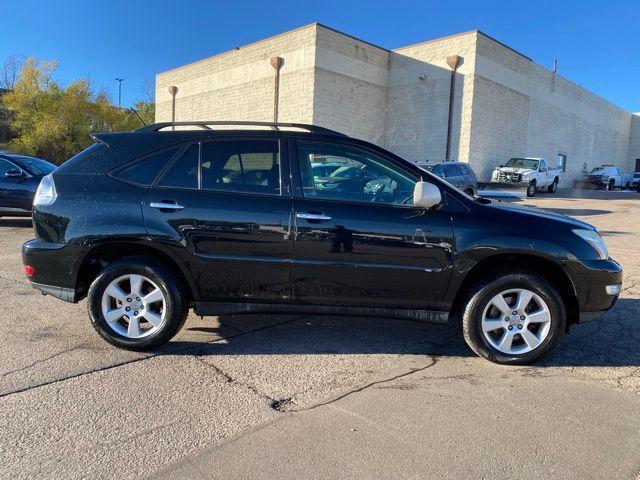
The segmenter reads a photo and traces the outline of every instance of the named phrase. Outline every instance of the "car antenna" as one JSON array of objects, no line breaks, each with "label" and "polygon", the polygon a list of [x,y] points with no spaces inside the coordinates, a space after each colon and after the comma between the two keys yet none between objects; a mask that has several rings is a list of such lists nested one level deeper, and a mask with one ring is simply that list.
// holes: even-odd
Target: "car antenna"
[{"label": "car antenna", "polygon": [[129,106],[129,110],[134,113],[143,125],[145,128],[147,125],[134,108],[130,107]]}]

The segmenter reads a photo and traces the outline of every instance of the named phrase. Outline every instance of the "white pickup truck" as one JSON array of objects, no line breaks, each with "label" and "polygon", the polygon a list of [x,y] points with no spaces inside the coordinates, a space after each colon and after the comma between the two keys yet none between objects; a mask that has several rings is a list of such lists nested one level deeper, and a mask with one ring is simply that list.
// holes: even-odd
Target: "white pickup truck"
[{"label": "white pickup truck", "polygon": [[562,172],[561,168],[549,168],[545,160],[541,158],[511,158],[506,164],[496,167],[491,176],[491,182],[496,183],[516,185],[526,187],[527,196],[532,198],[539,189],[546,188],[549,193],[555,192],[561,179]]},{"label": "white pickup truck", "polygon": [[612,190],[615,188],[619,188],[630,189],[633,184],[633,174],[622,172],[619,168],[612,165],[604,165],[602,166],[593,168],[586,176],[586,181],[590,186],[598,188],[603,188],[607,190]]}]

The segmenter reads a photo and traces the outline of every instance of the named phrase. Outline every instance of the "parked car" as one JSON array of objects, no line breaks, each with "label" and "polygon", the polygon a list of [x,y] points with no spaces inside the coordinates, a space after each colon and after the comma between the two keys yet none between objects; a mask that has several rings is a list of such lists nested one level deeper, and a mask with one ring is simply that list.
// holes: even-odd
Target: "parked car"
[{"label": "parked car", "polygon": [[533,197],[537,191],[546,188],[549,193],[555,193],[562,176],[562,168],[550,168],[545,160],[541,158],[526,158],[511,158],[506,164],[496,167],[491,176],[491,181],[495,183],[501,183],[518,184],[526,187],[527,197]]},{"label": "parked car", "polygon": [[51,173],[56,167],[47,161],[37,158],[4,152],[0,152],[0,216],[15,216],[26,217],[31,216],[31,210],[34,196],[41,179],[46,175]]},{"label": "parked car", "polygon": [[640,192],[640,172],[634,172],[632,175],[631,184],[631,188],[635,188],[636,189]]},{"label": "parked car", "polygon": [[613,190],[616,188],[623,188],[630,189],[633,179],[633,175],[629,173],[624,173],[617,167],[609,165],[605,165],[593,168],[586,176],[586,183],[590,186],[597,188],[603,188],[607,190]]},{"label": "parked car", "polygon": [[461,190],[471,196],[475,195],[478,189],[477,178],[475,173],[468,164],[461,162],[446,162],[434,164],[428,163],[422,163],[418,162],[417,165],[426,170],[444,179]]},{"label": "parked car", "polygon": [[[172,338],[183,324],[191,307],[200,316],[260,312],[297,312],[395,317],[444,323],[461,321],[464,339],[477,354],[497,363],[528,364],[548,354],[570,325],[594,319],[613,306],[621,290],[622,269],[609,255],[603,239],[592,225],[564,216],[468,196],[438,177],[377,146],[319,127],[294,124],[251,123],[254,129],[215,129],[221,122],[171,122],[152,125],[133,132],[96,134],[97,142],[42,179],[33,204],[34,239],[22,245],[24,270],[33,287],[66,301],[77,302],[86,297],[92,325],[107,342],[130,350],[152,349]],[[358,167],[366,181],[343,182],[328,190],[316,184],[312,167],[318,157],[337,156]],[[384,184],[385,188],[369,188],[372,181]],[[192,125],[193,129],[164,130]]]}]

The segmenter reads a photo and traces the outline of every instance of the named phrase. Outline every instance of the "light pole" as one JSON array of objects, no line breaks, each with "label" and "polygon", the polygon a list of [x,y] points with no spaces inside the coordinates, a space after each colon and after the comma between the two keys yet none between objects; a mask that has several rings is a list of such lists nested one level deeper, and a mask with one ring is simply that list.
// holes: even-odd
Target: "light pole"
[{"label": "light pole", "polygon": [[118,87],[118,106],[120,109],[121,105],[121,90],[123,78],[115,78],[116,82],[117,80],[119,84]]}]

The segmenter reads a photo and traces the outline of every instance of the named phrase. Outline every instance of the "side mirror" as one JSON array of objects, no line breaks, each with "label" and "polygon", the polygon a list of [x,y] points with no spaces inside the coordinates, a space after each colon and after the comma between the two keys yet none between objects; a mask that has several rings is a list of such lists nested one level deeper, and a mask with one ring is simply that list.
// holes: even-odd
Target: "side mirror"
[{"label": "side mirror", "polygon": [[23,178],[24,174],[21,170],[17,169],[10,169],[5,173],[5,177],[10,178]]},{"label": "side mirror", "polygon": [[415,184],[413,199],[414,205],[420,207],[429,209],[436,205],[440,204],[442,200],[441,194],[439,188],[434,184],[427,182],[420,181]]}]

